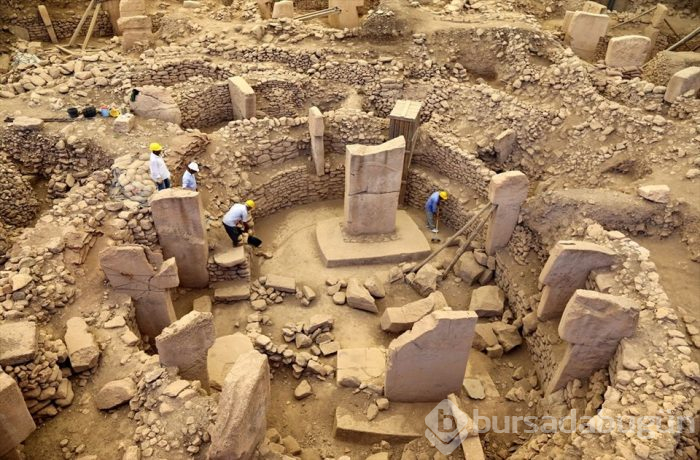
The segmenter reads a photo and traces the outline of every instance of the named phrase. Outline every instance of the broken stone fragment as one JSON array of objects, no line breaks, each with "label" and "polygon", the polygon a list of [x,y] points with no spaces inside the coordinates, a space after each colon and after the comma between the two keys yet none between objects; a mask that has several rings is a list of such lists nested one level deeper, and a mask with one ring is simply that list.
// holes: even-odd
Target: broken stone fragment
[{"label": "broken stone fragment", "polygon": [[104,410],[113,408],[127,402],[136,395],[136,386],[131,378],[126,378],[109,382],[102,387],[95,397],[95,403],[98,409]]},{"label": "broken stone fragment", "polygon": [[649,201],[660,203],[668,203],[670,199],[670,187],[667,185],[648,185],[644,186],[640,186],[637,190],[639,196]]},{"label": "broken stone fragment", "polygon": [[471,252],[467,252],[463,254],[455,265],[454,270],[455,275],[469,285],[473,284],[482,274],[486,268],[478,263],[473,253]]},{"label": "broken stone fragment", "polygon": [[417,272],[411,282],[412,287],[422,296],[426,296],[437,290],[437,281],[441,274],[441,271],[431,264],[426,264]]},{"label": "broken stone fragment", "polygon": [[485,398],[485,393],[482,382],[478,379],[468,378],[464,378],[462,386],[464,390],[469,398],[474,399],[480,400]]},{"label": "broken stone fragment", "polygon": [[290,277],[272,274],[268,274],[265,285],[266,287],[270,288],[270,287],[278,291],[290,293],[296,293],[296,283],[295,279]]},{"label": "broken stone fragment", "polygon": [[294,392],[295,399],[300,400],[304,399],[313,394],[313,390],[309,382],[304,378],[295,389]]},{"label": "broken stone fragment", "polygon": [[88,330],[88,326],[84,319],[77,317],[72,317],[66,323],[66,333],[64,339],[67,348],[72,369],[76,372],[81,372],[95,367],[98,363],[100,354],[100,350],[93,336]]},{"label": "broken stone fragment", "polygon": [[351,278],[348,282],[348,286],[345,294],[347,303],[350,307],[374,313],[379,313],[374,299],[367,289],[362,286],[357,279]]},{"label": "broken stone fragment", "polygon": [[419,320],[430,313],[435,310],[449,309],[443,294],[437,291],[430,294],[427,298],[418,300],[405,305],[401,307],[395,307],[387,308],[380,319],[380,326],[384,331],[397,333],[405,331],[409,329]]},{"label": "broken stone fragment", "polygon": [[378,276],[372,275],[366,279],[363,285],[374,298],[383,298],[387,295],[383,284],[380,280]]},{"label": "broken stone fragment", "polygon": [[38,342],[38,333],[36,323],[28,321],[21,321],[19,322],[9,322],[0,324],[0,367],[12,366],[24,363],[33,360],[37,352]]},{"label": "broken stone fragment", "polygon": [[480,318],[499,316],[503,315],[505,298],[503,291],[497,286],[484,286],[473,290],[469,307],[469,309],[477,313]]},{"label": "broken stone fragment", "polygon": [[516,326],[500,322],[492,322],[492,328],[498,339],[499,343],[502,347],[504,352],[508,352],[512,349],[522,344],[522,339]]}]

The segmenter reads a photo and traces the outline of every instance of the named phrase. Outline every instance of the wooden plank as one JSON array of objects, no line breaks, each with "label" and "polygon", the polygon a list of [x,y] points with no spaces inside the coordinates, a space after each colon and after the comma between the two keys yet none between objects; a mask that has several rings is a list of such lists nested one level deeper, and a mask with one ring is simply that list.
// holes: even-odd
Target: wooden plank
[{"label": "wooden plank", "polygon": [[91,0],[88,6],[84,12],[79,22],[79,23],[74,31],[68,44],[68,46],[73,46],[79,34],[80,30],[81,30],[90,11],[94,5],[96,0]]},{"label": "wooden plank", "polygon": [[53,44],[59,43],[47,9],[44,5],[38,5],[38,10],[42,20],[46,28],[51,41]]},{"label": "wooden plank", "polygon": [[95,8],[88,30],[82,46],[82,50],[85,51],[86,48],[93,33],[99,14],[101,10],[101,3],[98,3]]}]

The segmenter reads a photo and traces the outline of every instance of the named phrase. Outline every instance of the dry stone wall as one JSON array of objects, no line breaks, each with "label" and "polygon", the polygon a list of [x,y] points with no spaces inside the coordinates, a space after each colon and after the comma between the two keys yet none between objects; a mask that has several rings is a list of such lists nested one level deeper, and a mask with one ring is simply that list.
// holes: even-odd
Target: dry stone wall
[{"label": "dry stone wall", "polygon": [[245,195],[253,197],[256,202],[256,217],[262,217],[269,216],[285,208],[315,202],[342,198],[344,193],[344,167],[340,165],[331,167],[331,171],[323,176],[316,176],[313,166],[293,166],[274,174],[263,184],[255,186]]},{"label": "dry stone wall", "polygon": [[195,81],[205,79],[197,79],[186,83],[176,91],[172,92],[182,116],[180,124],[184,129],[210,127],[228,121],[233,120],[234,116],[228,85],[226,82],[210,83],[203,81]]},{"label": "dry stone wall", "polygon": [[[4,18],[0,20],[3,24],[13,24],[26,29],[29,35],[29,41],[37,41],[50,42],[50,38],[46,29],[46,27],[37,12],[36,17],[28,17],[16,19],[8,19]],[[56,35],[59,40],[71,37],[80,20],[80,16],[68,17],[63,18],[52,15],[52,22]],[[110,37],[114,35],[110,19],[107,12],[101,10],[93,32],[93,36],[104,37]],[[84,23],[79,36],[84,37],[90,24],[89,20]]]},{"label": "dry stone wall", "polygon": [[0,273],[0,320],[25,320],[45,322],[54,310],[70,305],[76,294],[76,278],[67,267],[84,261],[97,236],[97,229],[107,215],[103,202],[107,199],[108,171],[100,170],[90,175],[84,185],[74,188],[39,219],[35,227],[26,229],[19,235],[8,253],[8,259]]},{"label": "dry stone wall", "polygon": [[151,66],[141,65],[133,69],[131,73],[131,86],[138,86],[152,85],[159,86],[172,86],[177,83],[187,81],[193,77],[200,76],[209,78],[213,80],[223,81],[234,75],[230,70],[219,64],[208,62],[202,59],[189,58],[187,59],[175,59]]},{"label": "dry stone wall", "polygon": [[413,158],[414,162],[436,171],[444,176],[469,186],[482,197],[486,197],[487,189],[490,179],[496,173],[488,168],[486,164],[474,155],[466,152],[458,147],[457,139],[438,131],[435,125],[429,123],[421,127],[420,132],[421,138],[416,147]]},{"label": "dry stone wall", "polygon": [[28,225],[35,216],[38,210],[38,203],[31,186],[28,182],[21,174],[13,163],[9,161],[6,154],[0,151],[0,177],[4,177],[0,184],[0,220],[9,225],[18,227]]},{"label": "dry stone wall", "polygon": [[25,174],[36,174],[50,178],[49,185],[49,196],[54,197],[62,197],[79,181],[85,178],[93,171],[109,167],[112,161],[106,152],[89,140],[79,139],[73,135],[66,138],[40,132],[6,129],[0,131],[0,150],[7,152],[10,158],[20,165],[20,173]]}]

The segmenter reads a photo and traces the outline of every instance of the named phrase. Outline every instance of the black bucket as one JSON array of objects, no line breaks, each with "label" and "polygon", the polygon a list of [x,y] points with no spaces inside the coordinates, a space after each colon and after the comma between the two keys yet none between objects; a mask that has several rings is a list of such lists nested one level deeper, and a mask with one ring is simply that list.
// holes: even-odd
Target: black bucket
[{"label": "black bucket", "polygon": [[67,112],[70,118],[76,118],[80,115],[80,111],[78,109],[74,107],[71,107],[67,109]]},{"label": "black bucket", "polygon": [[95,107],[93,106],[88,106],[84,108],[82,112],[84,117],[87,118],[92,118],[96,116],[97,115],[97,111]]},{"label": "black bucket", "polygon": [[249,245],[257,248],[258,246],[259,248],[262,243],[262,240],[254,236],[250,235],[249,235],[247,239],[247,244],[249,244]]}]

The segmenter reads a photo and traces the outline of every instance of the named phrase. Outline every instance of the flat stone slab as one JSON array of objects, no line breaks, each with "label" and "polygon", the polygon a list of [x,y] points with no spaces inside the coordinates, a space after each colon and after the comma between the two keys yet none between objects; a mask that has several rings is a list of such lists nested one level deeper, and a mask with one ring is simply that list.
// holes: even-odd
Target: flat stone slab
[{"label": "flat stone slab", "polygon": [[322,259],[327,267],[332,267],[367,264],[394,263],[416,260],[426,257],[432,250],[423,232],[405,211],[399,210],[396,216],[396,229],[394,233],[385,235],[346,236],[342,230],[343,218],[334,218],[319,222],[316,227],[316,236]]},{"label": "flat stone slab", "polygon": [[246,352],[254,350],[253,346],[249,338],[245,335],[241,333],[236,333],[220,337],[215,340],[214,344],[208,351],[207,365],[210,382],[210,386],[215,389],[221,390],[226,376],[231,368],[235,363],[238,357]]},{"label": "flat stone slab", "polygon": [[347,387],[357,387],[362,383],[383,385],[386,363],[385,350],[378,348],[351,348],[339,350],[337,354],[337,368],[336,375],[338,384]]},{"label": "flat stone slab", "polygon": [[336,408],[334,427],[334,437],[350,441],[356,440],[365,443],[385,440],[389,442],[406,442],[423,436],[426,428],[425,421],[426,415],[435,407],[435,403],[396,403],[392,402],[390,410],[379,414],[374,420],[368,421],[366,413],[340,406]]},{"label": "flat stone slab", "polygon": [[38,337],[36,323],[28,321],[17,322],[0,324],[0,367],[11,366],[24,363],[33,359],[37,351],[37,343]]},{"label": "flat stone slab", "polygon": [[234,280],[217,283],[215,284],[214,301],[226,303],[242,300],[246,300],[250,298],[250,287],[248,281],[244,280]]},{"label": "flat stone slab", "polygon": [[246,260],[246,256],[245,249],[242,245],[237,247],[228,247],[224,250],[220,252],[214,253],[214,262],[219,266],[228,268],[243,264]]},{"label": "flat stone slab", "polygon": [[296,292],[296,282],[294,278],[281,275],[272,274],[268,274],[266,280],[265,286],[269,288],[270,287],[281,292],[294,293]]}]

